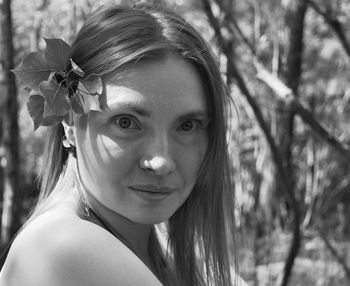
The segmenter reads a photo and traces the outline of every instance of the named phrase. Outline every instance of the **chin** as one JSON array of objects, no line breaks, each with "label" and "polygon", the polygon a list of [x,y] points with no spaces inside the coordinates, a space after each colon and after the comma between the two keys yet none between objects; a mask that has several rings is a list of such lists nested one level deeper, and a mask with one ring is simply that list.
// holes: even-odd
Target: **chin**
[{"label": "chin", "polygon": [[167,213],[163,213],[145,214],[140,214],[139,216],[131,218],[130,220],[136,223],[140,224],[149,225],[153,225],[161,223],[166,221],[172,216],[173,212],[169,212],[169,210]]}]

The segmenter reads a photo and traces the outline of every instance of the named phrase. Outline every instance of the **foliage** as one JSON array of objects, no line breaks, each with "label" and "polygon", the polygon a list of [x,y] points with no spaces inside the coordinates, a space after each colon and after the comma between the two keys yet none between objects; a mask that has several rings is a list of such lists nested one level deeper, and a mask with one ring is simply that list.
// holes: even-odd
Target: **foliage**
[{"label": "foliage", "polygon": [[62,40],[58,39],[45,39],[47,46],[44,53],[37,52],[33,52],[23,58],[19,66],[12,71],[20,78],[20,82],[30,94],[27,104],[28,111],[34,122],[34,129],[37,129],[40,125],[47,126],[60,123],[64,120],[69,125],[73,125],[74,121],[73,118],[74,114],[85,114],[92,110],[100,111],[99,96],[102,95],[103,86],[101,77],[96,74],[85,75],[84,71],[79,68],[69,56],[70,50],[70,46]]},{"label": "foliage", "polygon": [[[291,278],[290,285],[297,286],[309,285],[316,286],[344,286],[348,284],[345,274],[323,242],[314,232],[308,231],[305,236],[303,246],[295,263],[293,274]],[[254,285],[254,276],[255,274],[260,286],[278,285],[277,282],[283,270],[284,254],[287,250],[286,248],[291,239],[291,235],[278,231],[271,233],[268,238],[259,240],[259,253],[252,253],[253,245],[248,245],[241,253],[240,258],[242,274],[249,285]],[[346,252],[350,245],[349,241],[339,240],[339,238],[331,241],[336,247],[339,253]],[[260,263],[256,266],[256,270],[252,266],[256,255],[259,256]]]}]

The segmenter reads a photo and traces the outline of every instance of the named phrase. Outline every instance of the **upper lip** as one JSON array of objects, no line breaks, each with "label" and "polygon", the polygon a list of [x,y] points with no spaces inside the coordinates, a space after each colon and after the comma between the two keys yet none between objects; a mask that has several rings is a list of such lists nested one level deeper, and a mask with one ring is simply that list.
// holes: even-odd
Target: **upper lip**
[{"label": "upper lip", "polygon": [[131,188],[138,191],[142,191],[156,193],[170,193],[175,191],[176,189],[176,188],[165,186],[152,185],[146,184],[148,185],[133,185],[129,187]]}]

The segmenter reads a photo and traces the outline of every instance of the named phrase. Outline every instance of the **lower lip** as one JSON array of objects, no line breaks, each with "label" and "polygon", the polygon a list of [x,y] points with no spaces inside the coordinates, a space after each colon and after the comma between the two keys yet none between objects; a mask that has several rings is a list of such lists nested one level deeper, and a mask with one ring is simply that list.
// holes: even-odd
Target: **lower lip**
[{"label": "lower lip", "polygon": [[130,189],[137,195],[145,200],[150,201],[159,201],[163,200],[172,194],[170,193],[172,192],[152,192],[140,190],[132,188]]}]

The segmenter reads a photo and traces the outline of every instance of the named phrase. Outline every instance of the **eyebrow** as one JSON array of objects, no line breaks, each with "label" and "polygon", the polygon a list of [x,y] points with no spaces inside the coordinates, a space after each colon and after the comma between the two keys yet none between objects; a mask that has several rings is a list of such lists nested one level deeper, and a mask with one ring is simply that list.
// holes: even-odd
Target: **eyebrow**
[{"label": "eyebrow", "polygon": [[209,119],[209,115],[205,112],[200,110],[196,111],[192,111],[184,114],[180,116],[180,119],[197,118]]},{"label": "eyebrow", "polygon": [[135,112],[137,114],[143,117],[149,118],[151,115],[148,111],[139,106],[132,103],[115,103],[117,104],[113,104],[106,109],[109,111],[113,111],[113,109],[123,109]]},{"label": "eyebrow", "polygon": [[[113,108],[118,109],[123,109],[131,111],[143,117],[149,118],[151,117],[151,113],[138,105],[131,103],[126,103],[128,102],[124,103],[113,104],[106,110],[113,111]],[[195,110],[179,115],[180,119],[195,118],[200,118],[209,119],[209,117],[208,113],[200,109],[199,110]]]}]

